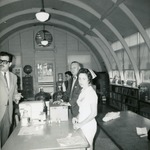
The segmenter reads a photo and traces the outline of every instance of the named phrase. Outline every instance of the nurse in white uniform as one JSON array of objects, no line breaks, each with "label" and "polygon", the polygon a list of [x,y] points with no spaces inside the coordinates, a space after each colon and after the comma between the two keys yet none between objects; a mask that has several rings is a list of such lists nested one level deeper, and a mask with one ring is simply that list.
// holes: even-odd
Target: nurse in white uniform
[{"label": "nurse in white uniform", "polygon": [[79,106],[79,113],[77,117],[72,119],[74,125],[74,129],[78,129],[80,128],[84,134],[88,141],[90,145],[90,149],[89,147],[88,150],[93,150],[93,140],[97,130],[97,124],[95,118],[95,117],[97,114],[97,106],[98,98],[96,93],[91,84],[93,78],[97,77],[96,76],[93,71],[85,68],[81,68],[83,69],[80,69],[78,76],[79,83],[82,88],[81,92],[77,101],[77,103]]}]

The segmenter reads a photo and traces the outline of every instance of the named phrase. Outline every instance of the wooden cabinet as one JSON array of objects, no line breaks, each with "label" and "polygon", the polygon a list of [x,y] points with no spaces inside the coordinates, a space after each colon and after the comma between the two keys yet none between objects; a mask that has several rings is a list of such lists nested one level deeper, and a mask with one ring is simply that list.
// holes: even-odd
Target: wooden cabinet
[{"label": "wooden cabinet", "polygon": [[33,91],[33,77],[31,76],[26,76],[24,77],[23,78],[23,94],[24,98],[30,98],[34,96]]},{"label": "wooden cabinet", "polygon": [[96,86],[96,90],[98,97],[99,103],[102,103],[102,100],[104,96],[106,101],[107,102],[109,98],[109,76],[107,72],[96,72],[97,77],[93,80],[93,84]]},{"label": "wooden cabinet", "polygon": [[110,92],[109,105],[119,110],[123,110],[122,106],[123,107],[122,101],[123,103],[122,97],[123,99],[122,90],[123,90],[122,86],[120,86],[112,85],[111,83],[110,88]]},{"label": "wooden cabinet", "polygon": [[140,89],[136,88],[125,86],[113,84],[111,84],[110,87],[110,94],[109,105],[119,110],[130,110],[134,112],[138,112],[138,108],[139,94],[139,90]]},{"label": "wooden cabinet", "polygon": [[139,100],[139,114],[145,117],[150,119],[150,100],[145,101],[141,100]]}]

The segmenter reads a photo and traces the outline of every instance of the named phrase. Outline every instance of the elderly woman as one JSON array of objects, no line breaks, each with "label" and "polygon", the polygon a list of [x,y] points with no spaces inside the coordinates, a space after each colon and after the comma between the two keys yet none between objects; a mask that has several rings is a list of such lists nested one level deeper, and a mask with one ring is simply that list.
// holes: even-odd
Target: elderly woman
[{"label": "elderly woman", "polygon": [[78,80],[80,85],[82,88],[81,92],[77,101],[77,103],[79,107],[79,113],[77,117],[72,119],[74,125],[74,129],[78,129],[80,128],[84,134],[88,141],[90,145],[90,146],[89,150],[92,150],[93,148],[93,140],[96,133],[97,128],[97,124],[95,118],[95,117],[97,114],[97,104],[98,98],[96,93],[92,86],[92,80],[95,76],[94,72],[93,72],[90,70],[85,68],[81,68],[78,75]]}]

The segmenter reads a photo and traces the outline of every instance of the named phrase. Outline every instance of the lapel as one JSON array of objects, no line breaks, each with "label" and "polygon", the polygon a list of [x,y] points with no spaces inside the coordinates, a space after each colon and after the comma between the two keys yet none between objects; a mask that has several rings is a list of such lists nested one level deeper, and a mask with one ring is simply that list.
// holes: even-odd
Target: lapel
[{"label": "lapel", "polygon": [[0,72],[0,79],[3,85],[3,86],[7,93],[9,93],[9,88],[8,90],[7,84],[4,78],[4,74],[3,76],[2,72]]},{"label": "lapel", "polygon": [[7,86],[7,84],[4,78],[4,74],[3,76],[2,72],[0,72],[0,76],[1,80],[5,86],[6,88]]},{"label": "lapel", "polygon": [[68,82],[68,89],[70,93],[71,91],[73,79],[72,77]]},{"label": "lapel", "polygon": [[6,83],[3,75],[1,71],[0,73],[0,77],[3,83],[6,85]]}]

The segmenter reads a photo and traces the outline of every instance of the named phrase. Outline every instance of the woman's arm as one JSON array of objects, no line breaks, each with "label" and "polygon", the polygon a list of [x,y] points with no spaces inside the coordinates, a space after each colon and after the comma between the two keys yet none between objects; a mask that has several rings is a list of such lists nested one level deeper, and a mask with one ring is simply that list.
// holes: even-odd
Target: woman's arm
[{"label": "woman's arm", "polygon": [[95,103],[91,103],[90,107],[91,109],[91,113],[90,114],[86,119],[79,123],[77,121],[74,125],[74,129],[78,129],[82,127],[82,126],[86,124],[90,121],[96,117],[97,113],[97,104]]}]

